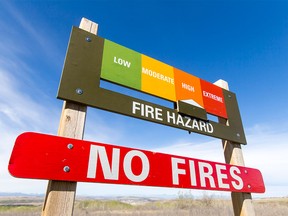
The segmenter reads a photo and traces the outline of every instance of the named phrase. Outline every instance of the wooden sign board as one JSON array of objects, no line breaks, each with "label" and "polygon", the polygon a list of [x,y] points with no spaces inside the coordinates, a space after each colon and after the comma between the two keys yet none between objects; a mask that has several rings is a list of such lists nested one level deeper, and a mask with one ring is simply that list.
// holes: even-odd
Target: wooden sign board
[{"label": "wooden sign board", "polygon": [[262,176],[259,170],[256,169],[203,160],[136,149],[68,138],[28,132],[21,135],[17,138],[9,163],[9,170],[11,174],[16,177],[23,178],[44,179],[66,181],[103,183],[150,186],[181,188],[212,190],[252,193],[264,193],[265,188]]},{"label": "wooden sign board", "polygon": [[[230,140],[237,143],[246,144],[246,140],[235,94],[178,69],[110,41],[77,28],[73,27],[58,93],[58,98],[79,103],[113,112],[161,124],[218,138]],[[100,79],[107,80],[114,83],[149,94],[174,102],[177,109],[173,109],[106,89],[100,87]],[[224,125],[207,119],[207,113],[229,120],[229,125]]]}]

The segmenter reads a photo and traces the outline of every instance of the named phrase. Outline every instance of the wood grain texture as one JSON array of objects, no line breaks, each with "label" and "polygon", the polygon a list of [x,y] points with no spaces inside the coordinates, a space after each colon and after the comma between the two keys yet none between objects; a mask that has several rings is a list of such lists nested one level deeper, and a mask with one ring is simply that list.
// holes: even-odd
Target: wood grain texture
[{"label": "wood grain texture", "polygon": [[[69,216],[73,215],[73,211],[76,192],[77,182],[55,181],[49,181],[46,194],[44,205],[43,204],[42,216],[54,216],[58,215],[65,216]],[[63,107],[58,131],[58,135],[61,136],[80,139],[83,139],[85,125],[87,106],[71,102],[65,101],[63,103]],[[80,24],[80,28],[97,35],[98,25],[95,23],[83,17]]]},{"label": "wood grain texture", "polygon": [[[237,216],[255,216],[255,211],[253,206],[251,193],[246,193],[232,192],[231,195],[233,205],[234,215]],[[241,147],[241,145],[227,140],[222,140],[222,143],[224,152],[225,162],[232,165],[245,166],[244,159]],[[223,80],[219,80],[213,84],[223,88],[224,89],[229,90],[229,86],[227,82]],[[222,118],[218,118],[219,122],[224,124],[229,125],[229,121],[226,121],[228,120]]]}]

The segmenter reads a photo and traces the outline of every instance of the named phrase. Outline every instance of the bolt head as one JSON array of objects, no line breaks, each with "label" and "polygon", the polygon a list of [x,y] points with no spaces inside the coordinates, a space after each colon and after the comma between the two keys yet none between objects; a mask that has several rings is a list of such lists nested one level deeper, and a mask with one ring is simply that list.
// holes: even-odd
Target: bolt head
[{"label": "bolt head", "polygon": [[70,167],[68,166],[66,166],[63,168],[64,172],[69,172],[70,171]]},{"label": "bolt head", "polygon": [[93,40],[89,37],[85,37],[87,38],[85,39],[87,42],[91,42]]},{"label": "bolt head", "polygon": [[77,87],[76,92],[78,95],[82,95],[83,94],[83,90],[79,88],[78,89]]},{"label": "bolt head", "polygon": [[68,150],[69,149],[73,149],[74,145],[73,147],[73,143],[72,145],[71,143],[67,145]]}]

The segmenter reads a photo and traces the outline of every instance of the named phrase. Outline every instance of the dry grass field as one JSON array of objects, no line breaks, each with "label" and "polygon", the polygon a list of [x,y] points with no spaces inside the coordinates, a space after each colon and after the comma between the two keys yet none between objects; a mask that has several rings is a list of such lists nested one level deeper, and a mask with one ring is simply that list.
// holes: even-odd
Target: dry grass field
[{"label": "dry grass field", "polygon": [[[188,198],[184,196],[179,196],[179,198],[172,200],[162,200],[135,198],[132,197],[128,198],[120,198],[116,200],[109,200],[77,199],[75,204],[74,215],[79,216],[95,215],[104,216],[122,216],[126,215],[141,216],[147,215],[152,216],[173,216],[177,215],[198,216],[214,216],[233,215],[232,205],[230,200],[220,199],[214,199],[213,197],[205,196],[203,198],[199,199]],[[31,216],[40,215],[43,198],[39,197],[0,197],[0,216]],[[257,199],[253,201],[255,209],[256,215],[265,216],[288,216],[288,198],[270,198],[268,199]]]}]

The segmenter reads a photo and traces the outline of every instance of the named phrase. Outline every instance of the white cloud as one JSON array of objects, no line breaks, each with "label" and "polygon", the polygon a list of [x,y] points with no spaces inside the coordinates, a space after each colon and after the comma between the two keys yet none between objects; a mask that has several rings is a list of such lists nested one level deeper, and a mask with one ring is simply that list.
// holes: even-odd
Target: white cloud
[{"label": "white cloud", "polygon": [[159,148],[153,149],[153,151],[182,156],[206,160],[224,162],[224,157],[222,151],[222,145],[220,140],[215,140],[207,142],[199,143],[200,142],[194,143],[195,142],[180,143],[170,146]]},{"label": "white cloud", "polygon": [[[111,118],[111,113],[108,114],[104,111],[92,108],[88,108],[88,109],[85,128],[85,134],[84,139],[87,140],[97,140],[97,142],[109,143],[113,144],[118,143],[118,142],[123,136],[124,132],[117,118]],[[113,113],[112,116],[114,116]]]},{"label": "white cloud", "polygon": [[[25,191],[32,182],[28,180],[27,182],[16,179],[10,176],[7,169],[10,156],[16,137],[26,131],[37,131],[47,133],[56,133],[61,110],[60,111],[53,97],[51,97],[45,90],[44,86],[39,86],[35,78],[37,71],[28,65],[29,59],[28,57],[31,53],[32,46],[28,44],[31,39],[24,38],[25,33],[19,29],[15,30],[15,26],[19,21],[24,29],[30,32],[31,37],[38,40],[38,44],[47,42],[46,37],[41,38],[33,27],[23,18],[16,8],[11,8],[8,3],[5,4],[14,17],[16,21],[14,24],[10,16],[10,22],[1,21],[1,28],[7,30],[11,28],[11,31],[5,31],[1,32],[0,41],[0,127],[1,135],[0,156],[1,160],[0,173],[0,192],[6,191],[17,192],[17,189],[21,188]],[[36,190],[38,184],[33,182]],[[49,47],[49,43],[45,45]],[[39,185],[44,184],[39,182]],[[35,60],[35,53],[33,57]],[[6,16],[5,19],[9,20]]]},{"label": "white cloud", "polygon": [[[288,162],[287,158],[288,152],[287,144],[288,136],[288,131],[286,125],[282,126],[278,125],[279,127],[272,128],[266,127],[262,128],[258,126],[252,130],[249,134],[247,138],[249,142],[247,148],[244,149],[246,165],[249,166],[254,166],[259,169],[262,173],[267,187],[272,186],[279,186],[283,185],[288,186],[288,172],[286,171],[288,166]],[[269,187],[268,190],[269,193]]]},{"label": "white cloud", "polygon": [[[0,156],[1,160],[0,173],[0,192],[45,193],[46,189],[47,181],[13,178],[8,172],[8,162],[17,136],[26,131],[34,131],[42,133],[56,134],[60,118],[62,102],[55,98],[56,91],[51,93],[46,90],[48,87],[45,81],[39,83],[39,78],[46,71],[36,71],[39,66],[34,64],[39,62],[51,65],[54,59],[58,58],[59,53],[49,38],[38,30],[39,26],[35,26],[31,24],[30,20],[23,16],[18,9],[9,3],[2,3],[12,16],[5,18],[11,22],[0,21],[1,28],[6,30],[0,36],[0,127],[1,135]],[[99,131],[96,126],[92,129],[96,131],[98,136],[108,128],[102,123]],[[59,80],[59,77],[55,77],[53,73],[50,79]],[[49,54],[49,60],[42,57]],[[109,137],[101,136],[105,139],[109,139]],[[37,49],[37,53],[32,52]],[[97,118],[97,114],[92,115]]]},{"label": "white cloud", "polygon": [[[25,83],[21,83],[21,78],[19,81],[13,72],[0,68],[0,85],[2,89],[0,92],[0,119],[1,117],[0,126],[1,135],[0,156],[1,160],[0,173],[0,191],[10,191],[17,192],[17,188],[25,189],[28,186],[24,184],[18,184],[22,181],[12,178],[8,173],[8,163],[16,137],[25,131],[42,131],[47,133],[55,131],[56,122],[57,116],[55,115],[57,108],[53,105],[43,101],[43,104],[35,99],[30,97],[25,90]],[[38,188],[37,183],[35,185],[35,189]]]}]

